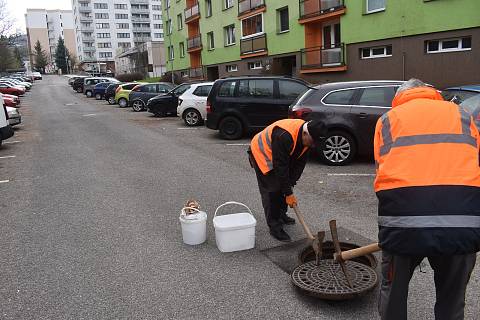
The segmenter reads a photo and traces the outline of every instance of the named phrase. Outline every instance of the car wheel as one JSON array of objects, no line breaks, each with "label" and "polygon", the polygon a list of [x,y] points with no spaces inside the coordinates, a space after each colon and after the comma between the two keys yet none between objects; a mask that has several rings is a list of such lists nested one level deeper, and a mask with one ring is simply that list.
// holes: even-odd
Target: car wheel
[{"label": "car wheel", "polygon": [[128,101],[124,98],[120,98],[118,101],[119,107],[124,108],[128,106]]},{"label": "car wheel", "polygon": [[355,141],[351,135],[343,131],[332,131],[328,133],[328,134],[321,148],[317,150],[321,160],[325,163],[332,166],[342,166],[350,163],[353,159],[356,153],[357,148]]},{"label": "car wheel", "polygon": [[203,120],[199,111],[194,109],[188,109],[183,113],[183,117],[184,121],[187,126],[196,126],[200,124]]},{"label": "car wheel", "polygon": [[110,105],[114,105],[115,103],[115,101],[114,97],[109,97],[107,101]]},{"label": "car wheel", "polygon": [[138,112],[143,111],[145,108],[143,101],[139,100],[135,100],[132,104],[132,107],[133,111]]},{"label": "car wheel", "polygon": [[77,93],[82,93],[83,91],[84,90],[80,87],[79,87],[76,89]]},{"label": "car wheel", "polygon": [[243,127],[242,123],[237,117],[231,116],[227,116],[220,121],[219,128],[220,134],[222,138],[229,140],[234,140],[239,139],[242,137],[243,133]]},{"label": "car wheel", "polygon": [[92,91],[86,91],[85,94],[88,98],[92,97],[93,94]]},{"label": "car wheel", "polygon": [[98,94],[95,94],[95,99],[97,100],[101,100],[102,99],[102,95],[100,93],[96,93]]}]

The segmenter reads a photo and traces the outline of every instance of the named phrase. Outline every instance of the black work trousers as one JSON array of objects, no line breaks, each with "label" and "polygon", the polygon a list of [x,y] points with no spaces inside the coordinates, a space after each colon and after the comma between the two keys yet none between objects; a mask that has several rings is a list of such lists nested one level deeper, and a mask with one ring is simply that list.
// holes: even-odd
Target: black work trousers
[{"label": "black work trousers", "polygon": [[436,320],[464,320],[465,293],[467,285],[469,281],[471,273],[475,265],[476,257],[475,253],[462,255],[448,256],[433,256],[429,257],[417,256],[404,256],[396,255],[383,251],[382,254],[382,278],[379,301],[379,312],[382,320],[407,320],[407,303],[409,283],[415,269],[421,262],[425,258],[427,258],[434,272],[434,279],[436,291],[436,300],[434,311]]},{"label": "black work trousers", "polygon": [[277,177],[273,171],[265,175],[260,170],[249,152],[249,160],[251,165],[255,170],[262,203],[263,206],[267,224],[271,230],[277,230],[282,227],[283,221],[282,217],[286,216],[286,213],[288,209],[283,192],[281,191],[281,187]]}]

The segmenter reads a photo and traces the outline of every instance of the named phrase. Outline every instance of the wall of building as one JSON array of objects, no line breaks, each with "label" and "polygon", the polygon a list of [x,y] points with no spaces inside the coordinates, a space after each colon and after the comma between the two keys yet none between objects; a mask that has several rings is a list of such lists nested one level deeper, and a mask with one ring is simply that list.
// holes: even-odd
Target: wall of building
[{"label": "wall of building", "polygon": [[[167,57],[167,70],[177,70],[188,69],[190,66],[190,56],[187,51],[188,26],[184,22],[184,17],[185,1],[178,2],[174,0],[170,0],[170,8],[163,7],[163,16],[165,35],[164,40],[165,50]],[[180,57],[180,50],[179,45],[182,41],[184,43],[185,53],[185,57]],[[174,59],[170,60],[168,56],[168,47],[173,46],[174,54]],[[172,23],[172,34],[168,35],[167,24],[168,19],[171,19]],[[178,15],[181,15],[183,28],[178,31],[177,20]],[[205,15],[202,10],[200,19],[204,19]],[[205,6],[200,6],[201,10]]]}]

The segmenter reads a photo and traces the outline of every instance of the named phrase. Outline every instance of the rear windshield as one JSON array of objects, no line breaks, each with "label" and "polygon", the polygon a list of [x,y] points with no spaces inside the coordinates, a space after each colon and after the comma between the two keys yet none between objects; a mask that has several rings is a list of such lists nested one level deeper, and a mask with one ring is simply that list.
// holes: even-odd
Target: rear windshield
[{"label": "rear windshield", "polygon": [[125,84],[127,85],[123,85],[122,88],[124,90],[131,90],[136,86],[139,84]]}]

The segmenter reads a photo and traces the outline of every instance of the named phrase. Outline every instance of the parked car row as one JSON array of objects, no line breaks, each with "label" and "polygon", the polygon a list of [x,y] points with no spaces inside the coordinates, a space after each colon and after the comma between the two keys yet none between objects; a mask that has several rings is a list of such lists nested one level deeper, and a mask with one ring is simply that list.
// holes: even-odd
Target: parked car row
[{"label": "parked car row", "polygon": [[[373,155],[373,141],[375,126],[378,119],[391,108],[391,104],[398,88],[402,85],[403,81],[361,81],[330,83],[313,86],[299,79],[274,76],[270,77],[259,76],[255,77],[240,77],[220,79],[213,82],[199,82],[185,83],[174,87],[169,83],[114,83],[109,85],[97,84],[94,90],[103,90],[97,99],[101,96],[111,104],[117,103],[121,107],[129,106],[137,112],[146,110],[156,116],[178,115],[188,127],[205,124],[207,128],[219,131],[221,137],[228,140],[234,140],[263,129],[274,121],[286,118],[294,118],[308,120],[317,119],[322,121],[328,126],[328,134],[322,146],[316,146],[315,155],[324,163],[337,166],[349,164],[357,155],[369,156]],[[449,87],[441,92],[445,99],[462,104],[480,124],[480,86]]]}]

